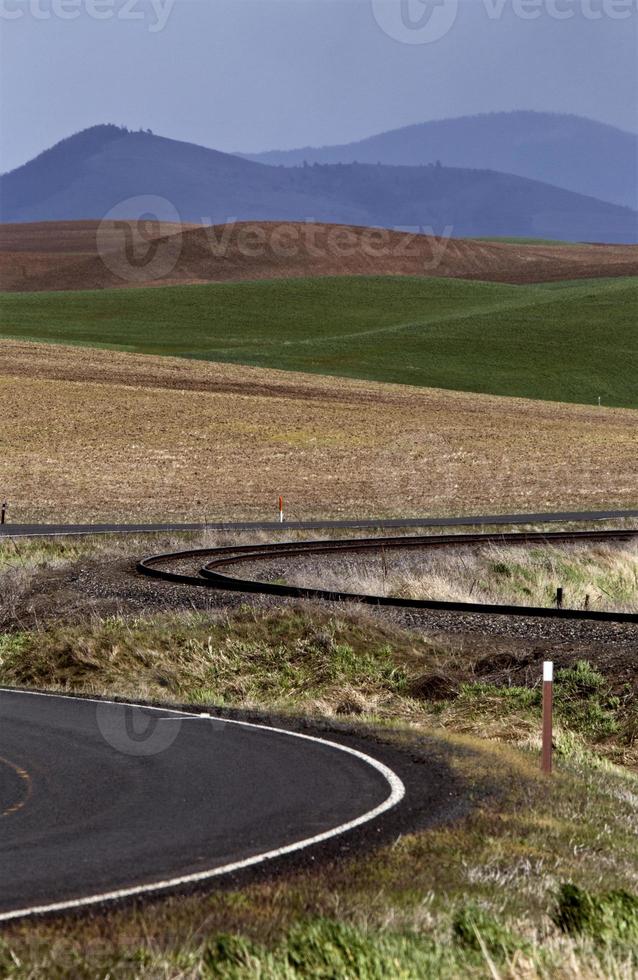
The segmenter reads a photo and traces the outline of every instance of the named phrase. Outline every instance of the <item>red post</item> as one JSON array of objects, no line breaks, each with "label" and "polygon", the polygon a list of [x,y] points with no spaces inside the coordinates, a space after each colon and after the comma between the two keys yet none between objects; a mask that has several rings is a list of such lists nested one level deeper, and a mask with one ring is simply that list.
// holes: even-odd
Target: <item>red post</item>
[{"label": "red post", "polygon": [[542,744],[542,771],[546,774],[552,773],[553,723],[553,662],[544,662],[543,667],[543,721]]},{"label": "red post", "polygon": [[284,504],[283,497],[279,495],[279,517],[280,523],[283,523],[284,519]]}]

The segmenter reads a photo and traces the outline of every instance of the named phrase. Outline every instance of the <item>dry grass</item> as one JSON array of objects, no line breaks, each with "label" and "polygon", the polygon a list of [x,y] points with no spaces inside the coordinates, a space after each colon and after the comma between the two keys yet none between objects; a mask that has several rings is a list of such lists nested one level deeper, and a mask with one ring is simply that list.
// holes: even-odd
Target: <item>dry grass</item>
[{"label": "dry grass", "polygon": [[638,457],[635,452],[636,412],[594,408],[319,377],[245,367],[5,341],[0,348],[0,407],[3,419],[0,482],[13,521],[273,518],[278,494],[284,493],[289,518],[407,515],[637,505]]},{"label": "dry grass", "polygon": [[638,611],[638,542],[613,544],[518,547],[490,545],[479,548],[461,548],[430,551],[393,551],[337,557],[301,557],[292,560],[286,572],[286,581],[295,585],[356,593],[451,601],[547,606],[555,603],[557,586],[564,587],[564,604],[571,608],[607,609],[631,612]]}]

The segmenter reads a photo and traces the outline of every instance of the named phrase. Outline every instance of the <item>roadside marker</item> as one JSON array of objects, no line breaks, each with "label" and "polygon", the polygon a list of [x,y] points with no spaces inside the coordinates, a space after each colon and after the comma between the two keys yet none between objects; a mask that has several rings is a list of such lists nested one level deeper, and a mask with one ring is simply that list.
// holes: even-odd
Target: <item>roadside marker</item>
[{"label": "roadside marker", "polygon": [[280,523],[284,523],[284,501],[282,496],[279,496],[279,519]]},{"label": "roadside marker", "polygon": [[551,774],[552,770],[553,715],[553,662],[544,662],[543,667],[543,722],[542,745],[542,771],[546,774]]},{"label": "roadside marker", "polygon": [[0,522],[3,526],[5,524],[6,520],[7,503],[5,500],[2,504],[0,520]]}]

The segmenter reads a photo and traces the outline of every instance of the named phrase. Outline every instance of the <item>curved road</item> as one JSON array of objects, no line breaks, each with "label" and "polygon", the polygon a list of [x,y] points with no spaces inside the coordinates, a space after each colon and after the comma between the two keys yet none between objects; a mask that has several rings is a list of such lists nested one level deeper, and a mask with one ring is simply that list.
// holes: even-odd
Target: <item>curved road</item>
[{"label": "curved road", "polygon": [[263,863],[334,838],[375,819],[401,802],[405,790],[399,777],[384,764],[347,745],[265,726],[170,710],[0,689],[0,923],[35,914],[61,911],[189,885]]},{"label": "curved road", "polygon": [[638,518],[638,509],[621,510],[607,510],[584,512],[575,511],[480,515],[468,515],[456,517],[397,518],[291,521],[283,523],[269,521],[243,522],[176,523],[150,524],[10,524],[0,525],[0,537],[36,537],[102,534],[194,532],[205,531],[225,531],[232,532],[247,531],[347,529],[380,529],[533,524],[538,523],[575,522]]}]

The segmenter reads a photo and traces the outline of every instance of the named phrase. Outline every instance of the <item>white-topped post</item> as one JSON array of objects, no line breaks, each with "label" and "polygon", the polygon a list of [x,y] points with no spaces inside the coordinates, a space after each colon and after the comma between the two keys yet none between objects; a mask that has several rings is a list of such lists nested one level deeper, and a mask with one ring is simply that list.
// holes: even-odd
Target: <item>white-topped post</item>
[{"label": "white-topped post", "polygon": [[542,743],[542,760],[541,767],[543,772],[550,775],[552,771],[553,727],[553,662],[546,661],[543,665],[543,720]]}]

